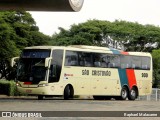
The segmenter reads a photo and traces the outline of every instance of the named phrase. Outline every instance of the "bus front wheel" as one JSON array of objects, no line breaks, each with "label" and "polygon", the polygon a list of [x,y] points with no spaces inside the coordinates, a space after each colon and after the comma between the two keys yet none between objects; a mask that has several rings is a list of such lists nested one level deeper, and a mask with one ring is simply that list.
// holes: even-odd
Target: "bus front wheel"
[{"label": "bus front wheel", "polygon": [[64,99],[67,100],[70,98],[73,98],[73,93],[74,95],[73,88],[74,87],[67,85],[64,90]]}]

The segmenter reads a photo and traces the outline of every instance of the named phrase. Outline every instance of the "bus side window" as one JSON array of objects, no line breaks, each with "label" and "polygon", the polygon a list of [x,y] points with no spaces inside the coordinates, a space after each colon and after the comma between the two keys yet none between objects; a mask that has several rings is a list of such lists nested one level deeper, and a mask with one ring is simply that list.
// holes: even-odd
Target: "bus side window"
[{"label": "bus side window", "polygon": [[90,56],[86,56],[88,55],[90,54],[86,54],[86,55],[84,58],[84,65],[87,67],[91,67],[92,65],[92,61]]},{"label": "bus side window", "polygon": [[66,51],[65,60],[65,66],[78,66],[78,52],[72,51]]},{"label": "bus side window", "polygon": [[121,67],[122,69],[127,68],[131,68],[130,64],[121,64]]},{"label": "bus side window", "polygon": [[94,61],[94,66],[97,67],[101,67],[101,62],[97,62],[99,61],[95,62]]},{"label": "bus side window", "polygon": [[114,68],[115,67],[115,63],[109,63],[108,66],[110,68]]},{"label": "bus side window", "polygon": [[81,60],[79,64],[80,66],[84,66],[84,61]]},{"label": "bus side window", "polygon": [[106,68],[107,68],[107,63],[103,61],[102,60],[101,67]]},{"label": "bus side window", "polygon": [[121,68],[124,69],[125,68],[125,64],[121,64]]},{"label": "bus side window", "polygon": [[78,57],[76,55],[72,55],[71,57],[70,55],[70,65],[73,66],[77,66],[78,64]]},{"label": "bus side window", "polygon": [[148,68],[147,65],[142,65],[142,69],[145,70],[149,69]]},{"label": "bus side window", "polygon": [[68,66],[69,65],[71,60],[70,59],[68,56],[66,56],[65,61],[65,66]]},{"label": "bus side window", "polygon": [[141,57],[137,56],[132,56],[131,63],[132,61],[132,68],[137,69],[141,69]]},{"label": "bus side window", "polygon": [[94,62],[94,66],[97,67],[101,67],[101,63],[100,60],[101,62],[100,58],[100,54],[94,54],[94,59],[93,57]]},{"label": "bus side window", "polygon": [[141,57],[142,59],[142,66],[141,66],[143,70],[150,70],[150,65],[151,59],[148,57]]},{"label": "bus side window", "polygon": [[134,64],[132,64],[132,68],[135,69],[136,67],[136,65]]},{"label": "bus side window", "polygon": [[86,67],[91,67],[93,65],[88,61],[84,61]]},{"label": "bus side window", "polygon": [[128,69],[132,68],[132,64],[131,60],[132,60],[131,56],[125,55],[121,55],[121,68],[123,69],[130,68]]},{"label": "bus side window", "polygon": [[108,66],[110,68],[119,68],[120,66],[120,57],[117,55],[112,55],[108,56],[108,61],[109,59]]}]

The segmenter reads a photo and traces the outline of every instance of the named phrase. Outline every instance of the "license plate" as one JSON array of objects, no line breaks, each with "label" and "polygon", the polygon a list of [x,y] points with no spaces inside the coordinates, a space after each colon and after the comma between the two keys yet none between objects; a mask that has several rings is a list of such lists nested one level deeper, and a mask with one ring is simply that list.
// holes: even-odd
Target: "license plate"
[{"label": "license plate", "polygon": [[31,93],[33,91],[31,90],[26,90],[26,93]]}]

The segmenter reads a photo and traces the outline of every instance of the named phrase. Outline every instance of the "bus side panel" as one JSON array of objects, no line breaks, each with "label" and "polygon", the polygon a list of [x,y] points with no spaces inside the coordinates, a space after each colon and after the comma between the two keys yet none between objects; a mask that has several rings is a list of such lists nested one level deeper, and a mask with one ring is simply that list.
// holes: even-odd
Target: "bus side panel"
[{"label": "bus side panel", "polygon": [[28,94],[33,95],[63,95],[64,87],[63,83],[57,82],[59,83],[50,83],[46,86],[42,87],[40,87],[37,85],[30,85],[26,86],[28,85],[24,86],[23,83],[24,82],[19,82],[20,85],[21,83],[21,87],[18,86],[17,88],[20,93]]},{"label": "bus side panel", "polygon": [[60,80],[64,85],[63,87],[68,84],[71,84],[73,87],[74,91],[74,95],[113,95],[111,96],[116,95],[116,96],[120,94],[121,86],[120,87],[120,82],[118,72],[118,70],[113,68],[105,69],[107,68],[96,68],[96,69],[84,67],[75,67],[71,66],[73,67],[64,67],[63,72],[62,70],[61,80]]},{"label": "bus side panel", "polygon": [[137,85],[139,93],[139,95],[146,95],[151,94],[152,88],[152,74],[151,70],[135,70],[136,79],[137,81]]},{"label": "bus side panel", "polygon": [[107,68],[103,69],[105,68],[99,69],[101,68],[97,69],[99,68],[95,69],[98,71],[98,70],[100,71],[102,70],[107,71],[109,72],[108,76],[107,74],[104,75],[103,73],[102,76],[92,76],[91,85],[91,95],[99,95],[112,96],[116,95],[115,96],[119,95],[120,91],[120,87],[121,89],[119,79],[118,70],[113,68],[105,69]]},{"label": "bus side panel", "polygon": [[88,71],[90,71],[87,68],[83,67],[78,67],[70,66],[72,67],[66,66],[68,67],[64,67],[62,73],[61,77],[61,81],[63,81],[65,87],[67,84],[71,84],[73,87],[74,91],[74,95],[89,95],[90,93],[90,83],[91,79],[90,79]]}]

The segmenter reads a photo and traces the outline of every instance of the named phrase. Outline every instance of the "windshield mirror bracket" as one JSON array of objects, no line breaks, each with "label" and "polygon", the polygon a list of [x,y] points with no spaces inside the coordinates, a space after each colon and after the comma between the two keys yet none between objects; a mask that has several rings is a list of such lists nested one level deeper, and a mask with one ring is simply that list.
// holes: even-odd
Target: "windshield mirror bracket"
[{"label": "windshield mirror bracket", "polygon": [[13,66],[18,62],[19,58],[20,57],[13,57],[11,60],[11,67],[15,67]]},{"label": "windshield mirror bracket", "polygon": [[45,59],[45,67],[50,68],[50,63],[52,59],[53,58],[49,57]]}]

